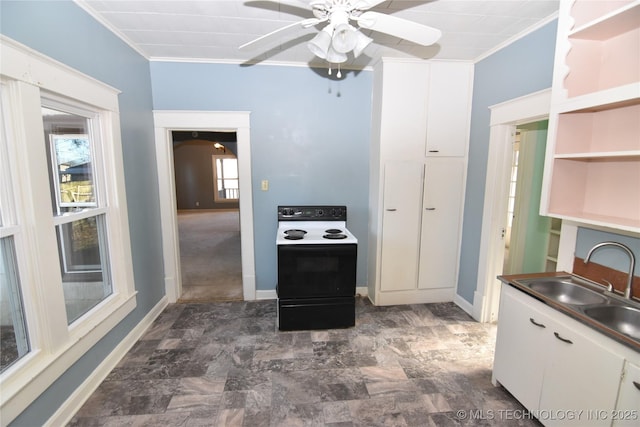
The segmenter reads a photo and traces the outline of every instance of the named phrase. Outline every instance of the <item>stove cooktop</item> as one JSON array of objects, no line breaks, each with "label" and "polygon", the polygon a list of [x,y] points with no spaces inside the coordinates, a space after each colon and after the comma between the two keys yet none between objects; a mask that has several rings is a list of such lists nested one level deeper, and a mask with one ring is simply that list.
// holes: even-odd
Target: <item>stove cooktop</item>
[{"label": "stove cooktop", "polygon": [[278,228],[276,242],[279,245],[292,244],[336,244],[357,243],[357,239],[346,227],[344,222],[337,221],[325,222],[318,222],[280,221]]},{"label": "stove cooktop", "polygon": [[278,206],[278,228],[276,242],[279,245],[306,244],[352,244],[357,243],[357,239],[346,227],[347,207],[342,206],[313,205],[315,206]]}]

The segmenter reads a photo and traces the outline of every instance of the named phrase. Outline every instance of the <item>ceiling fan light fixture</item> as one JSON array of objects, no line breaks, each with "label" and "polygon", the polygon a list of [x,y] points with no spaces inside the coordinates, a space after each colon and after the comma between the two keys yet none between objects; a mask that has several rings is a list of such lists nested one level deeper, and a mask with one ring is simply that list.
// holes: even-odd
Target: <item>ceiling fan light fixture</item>
[{"label": "ceiling fan light fixture", "polygon": [[348,58],[346,54],[346,53],[339,52],[337,51],[331,46],[329,48],[325,59],[330,63],[339,64],[346,62]]},{"label": "ceiling fan light fixture", "polygon": [[373,39],[369,37],[358,31],[357,33],[356,31],[357,38],[356,36],[357,40],[355,46],[353,49],[354,57],[358,57],[364,50],[367,46],[373,42]]},{"label": "ceiling fan light fixture", "polygon": [[352,51],[356,45],[358,40],[357,36],[358,34],[354,27],[346,23],[343,23],[338,25],[335,29],[332,39],[332,45],[334,49],[338,52],[342,53],[346,53]]},{"label": "ceiling fan light fixture", "polygon": [[323,59],[327,58],[327,53],[331,45],[332,39],[331,35],[333,32],[333,28],[331,25],[327,25],[323,30],[318,33],[312,40],[307,43],[309,50],[316,56]]}]

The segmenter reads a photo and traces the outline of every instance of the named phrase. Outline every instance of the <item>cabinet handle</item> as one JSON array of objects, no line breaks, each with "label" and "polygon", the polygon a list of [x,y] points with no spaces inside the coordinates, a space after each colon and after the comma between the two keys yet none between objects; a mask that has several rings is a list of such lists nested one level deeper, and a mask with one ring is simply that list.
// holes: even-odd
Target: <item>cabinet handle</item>
[{"label": "cabinet handle", "polygon": [[386,209],[386,211],[392,212],[398,210],[395,208],[390,208]]},{"label": "cabinet handle", "polygon": [[426,208],[427,211],[434,211],[437,209],[434,207],[429,207],[431,208]]},{"label": "cabinet handle", "polygon": [[545,328],[547,327],[544,324],[538,323],[532,318],[529,319],[532,324],[538,327]]},{"label": "cabinet handle", "polygon": [[437,153],[440,151],[438,150],[428,150],[429,153]]},{"label": "cabinet handle", "polygon": [[632,382],[635,387],[639,390],[640,390],[640,383],[636,382],[638,381],[634,381]]},{"label": "cabinet handle", "polygon": [[556,332],[554,332],[555,337],[560,340],[564,342],[569,344],[573,344],[574,343],[570,340],[565,338],[563,338]]}]

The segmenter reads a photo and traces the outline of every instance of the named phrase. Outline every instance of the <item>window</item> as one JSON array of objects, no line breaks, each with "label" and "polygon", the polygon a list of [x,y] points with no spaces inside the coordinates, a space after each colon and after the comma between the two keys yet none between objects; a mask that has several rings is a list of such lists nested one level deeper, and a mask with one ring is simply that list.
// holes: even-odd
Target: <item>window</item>
[{"label": "window", "polygon": [[213,155],[214,175],[214,190],[215,188],[214,199],[216,202],[223,201],[237,201],[239,197],[239,179],[237,159],[236,157],[228,155]]},{"label": "window", "polygon": [[3,37],[0,61],[14,66],[1,69],[0,82],[1,117],[0,130],[0,202],[0,303],[2,327],[2,368],[0,372],[0,407],[4,423],[9,423],[100,339],[131,312],[136,305],[121,151],[117,91]]},{"label": "window", "polygon": [[25,320],[20,281],[16,260],[15,244],[14,240],[19,229],[15,221],[15,212],[10,202],[13,200],[11,174],[12,166],[8,161],[8,151],[4,102],[0,99],[0,163],[3,167],[0,171],[0,307],[0,373],[6,369],[29,352],[30,346]]},{"label": "window", "polygon": [[102,183],[101,174],[95,174],[96,165],[94,160],[96,149],[100,145],[99,124],[94,112],[67,105],[45,98],[43,102],[42,115],[45,135],[44,146],[50,160],[50,183],[52,206],[58,246],[58,250],[67,318],[68,323],[73,322],[112,293],[108,259],[108,245],[106,231],[105,217],[107,210],[103,198],[95,197]]}]

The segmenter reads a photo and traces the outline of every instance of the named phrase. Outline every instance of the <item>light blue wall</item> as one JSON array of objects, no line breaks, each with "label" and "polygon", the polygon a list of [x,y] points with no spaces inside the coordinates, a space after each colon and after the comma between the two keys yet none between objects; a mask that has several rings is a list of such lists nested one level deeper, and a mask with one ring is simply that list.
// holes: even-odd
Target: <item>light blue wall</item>
[{"label": "light blue wall", "polygon": [[135,285],[137,292],[137,308],[63,375],[10,425],[14,426],[34,426],[43,424],[164,295],[163,265],[153,126],[151,81],[148,62],[71,1],[4,1],[0,1],[0,31],[5,35],[122,91],[119,97],[124,162]]},{"label": "light blue wall", "polygon": [[[597,244],[606,241],[615,241],[624,244],[634,253],[636,260],[635,275],[640,277],[640,238],[636,238],[624,235],[611,233],[580,227],[578,231],[575,253],[575,256],[583,259],[591,248]],[[610,247],[602,247],[592,254],[590,261],[609,267],[613,269],[625,272],[629,272],[629,257],[621,249]]]},{"label": "light blue wall", "polygon": [[[165,62],[151,62],[154,106],[155,110],[197,110],[250,111],[252,171],[257,290],[273,290],[276,284],[276,247],[275,243],[277,223],[276,211],[279,204],[345,204],[348,209],[348,227],[358,239],[358,285],[366,285],[369,160],[371,116],[372,73],[367,71],[356,73],[351,72],[340,82],[327,79],[326,70],[314,70],[307,67],[293,67],[258,65],[248,66],[217,64]],[[269,179],[269,191],[261,191],[260,181]]]},{"label": "light blue wall", "polygon": [[489,141],[490,106],[514,98],[551,87],[556,35],[557,21],[553,21],[476,64],[474,76],[474,90],[472,108],[469,154],[469,161],[465,201],[463,230],[458,290],[460,296],[472,304],[476,289],[484,197]]}]

